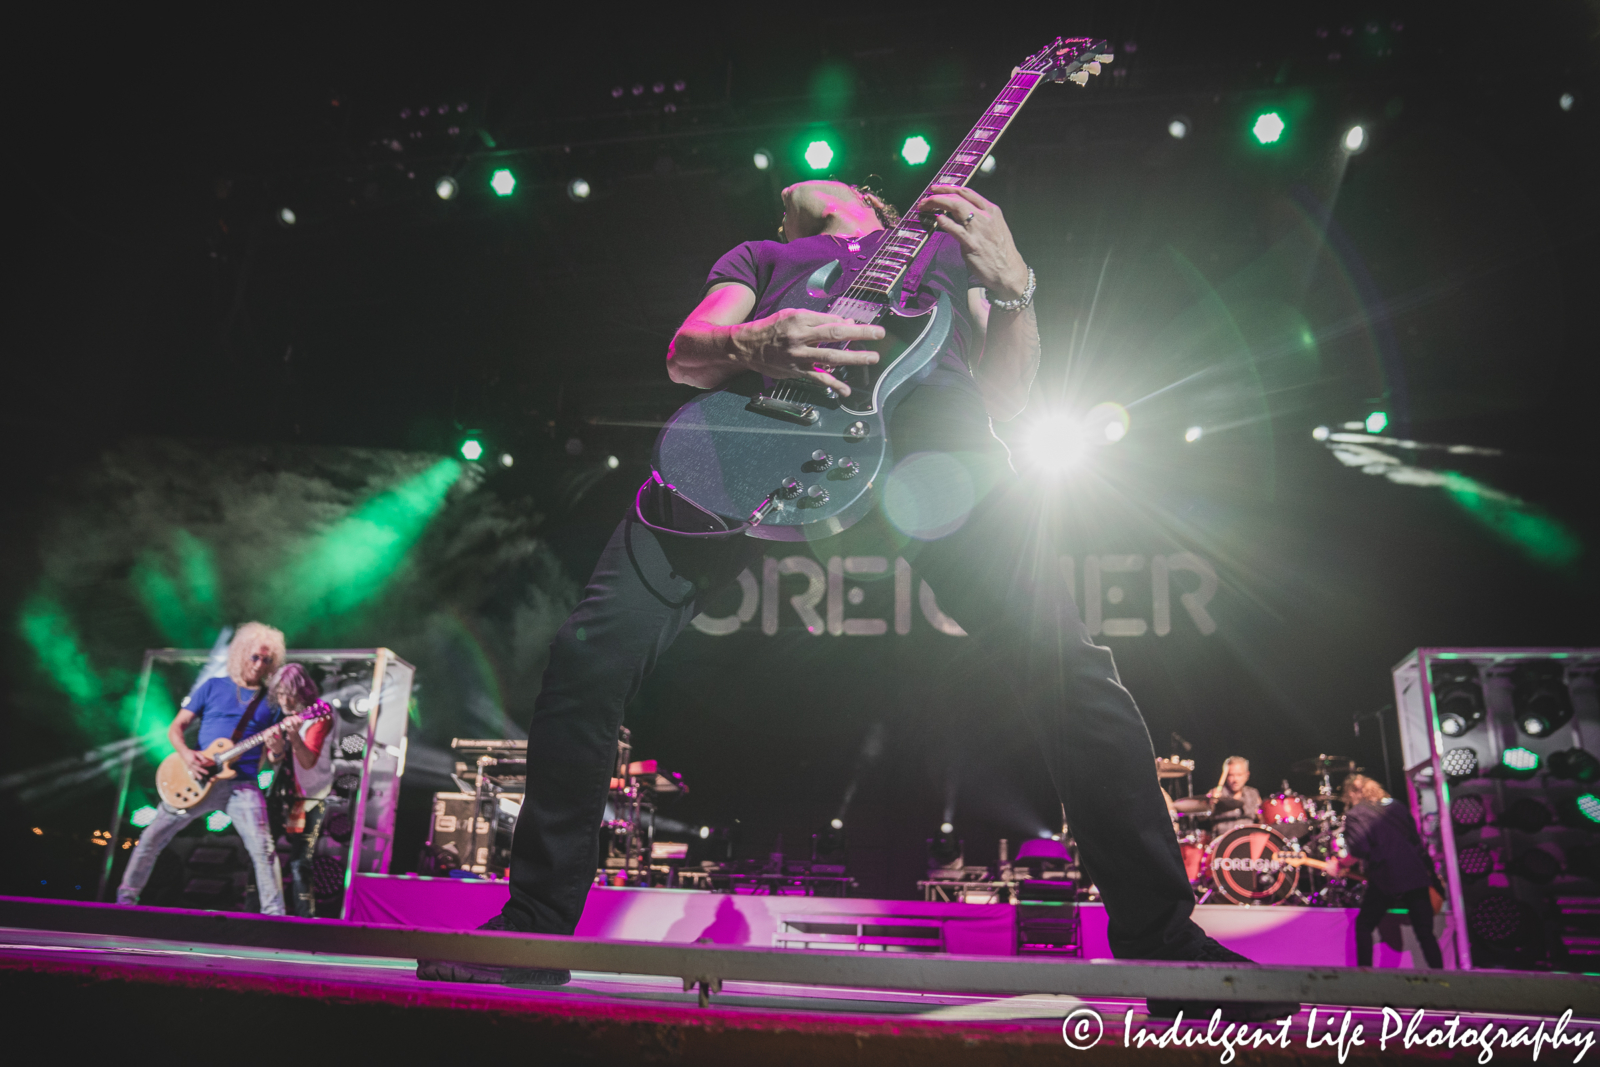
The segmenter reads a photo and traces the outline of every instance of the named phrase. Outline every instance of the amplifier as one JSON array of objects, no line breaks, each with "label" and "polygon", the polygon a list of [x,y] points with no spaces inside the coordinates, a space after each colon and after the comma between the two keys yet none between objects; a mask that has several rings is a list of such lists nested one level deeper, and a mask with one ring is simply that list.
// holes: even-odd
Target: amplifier
[{"label": "amplifier", "polygon": [[427,847],[435,858],[451,856],[460,869],[480,873],[503,870],[508,866],[511,837],[522,800],[522,794],[503,793],[484,802],[493,811],[475,812],[476,797],[469,793],[440,792],[435,794]]}]

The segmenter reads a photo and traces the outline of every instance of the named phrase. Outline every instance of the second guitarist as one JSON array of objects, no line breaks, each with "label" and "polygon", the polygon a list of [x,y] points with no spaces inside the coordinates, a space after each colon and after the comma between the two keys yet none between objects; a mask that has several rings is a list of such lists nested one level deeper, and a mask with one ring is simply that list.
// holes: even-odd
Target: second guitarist
[{"label": "second guitarist", "polygon": [[[211,759],[186,745],[184,734],[191,724],[199,722],[199,749],[219,738],[242,738],[269,728],[283,713],[268,699],[265,683],[286,657],[283,633],[258,621],[242,625],[228,648],[228,676],[208,679],[186,698],[167,731],[174,749],[197,775],[207,769]],[[202,801],[183,811],[161,801],[154,821],[142,832],[117,891],[118,904],[136,905],[162,850],[183,827],[211,811],[224,810],[230,818],[252,860],[262,915],[284,915],[285,909],[265,800],[256,782],[261,751],[253,748],[235,763],[236,777],[214,782]],[[275,758],[284,751],[285,741],[276,737],[265,744]]]}]

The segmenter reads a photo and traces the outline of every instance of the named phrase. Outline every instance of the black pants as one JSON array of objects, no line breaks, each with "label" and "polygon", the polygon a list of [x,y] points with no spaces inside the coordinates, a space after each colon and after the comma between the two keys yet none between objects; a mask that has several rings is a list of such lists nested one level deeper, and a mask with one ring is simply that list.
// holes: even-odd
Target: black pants
[{"label": "black pants", "polygon": [[1398,894],[1385,894],[1369,885],[1356,918],[1356,941],[1358,966],[1372,966],[1374,952],[1373,933],[1384,915],[1392,908],[1398,905],[1406,908],[1411,925],[1428,966],[1434,969],[1443,969],[1442,953],[1433,932],[1434,916],[1430,894],[1426,887],[1411,890]]},{"label": "black pants", "polygon": [[320,801],[306,801],[304,832],[287,834],[290,845],[289,868],[292,882],[291,913],[300,917],[315,917],[314,868],[315,853],[326,812],[326,804]]},{"label": "black pants", "polygon": [[[944,610],[972,636],[971,655],[984,658],[1027,715],[1081,851],[1081,861],[1108,907],[1110,948],[1124,958],[1183,958],[1205,937],[1191,919],[1194,900],[1156,778],[1152,743],[1134,700],[1121,684],[1109,650],[1093,643],[1078,614],[1039,506],[1040,494],[1017,478],[970,397],[959,390],[922,387],[902,402],[890,429],[899,454],[936,450],[959,458],[971,482],[976,505],[961,528],[937,540],[913,543],[905,552]],[[691,539],[657,534],[630,517],[614,531],[578,606],[557,635],[529,729],[527,791],[514,837],[507,922],[512,929],[567,935],[575,929],[598,863],[598,836],[624,710],[656,663],[704,602],[764,555],[767,543],[743,536],[727,540]]]}]

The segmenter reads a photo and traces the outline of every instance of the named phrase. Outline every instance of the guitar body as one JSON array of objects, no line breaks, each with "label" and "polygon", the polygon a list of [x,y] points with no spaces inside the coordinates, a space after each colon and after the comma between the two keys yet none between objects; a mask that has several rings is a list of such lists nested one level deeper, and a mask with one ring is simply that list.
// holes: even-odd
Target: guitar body
[{"label": "guitar body", "polygon": [[687,403],[663,426],[653,450],[653,464],[662,481],[695,505],[736,525],[771,501],[760,523],[745,531],[751,536],[780,541],[810,540],[841,533],[869,511],[888,457],[887,418],[912,385],[930,372],[951,337],[954,312],[949,296],[942,294],[935,306],[918,313],[890,310],[878,320],[888,336],[875,346],[881,357],[870,376],[851,377],[851,397],[829,397],[821,387],[790,382],[775,383],[749,373]]},{"label": "guitar body", "polygon": [[[185,810],[203,801],[215,781],[235,778],[236,774],[232,761],[217,764],[204,780],[195,780],[179,753],[174,752],[165,758],[158,768],[156,782],[160,798],[174,809]],[[201,751],[214,760],[234,746],[229,738],[217,738]]]}]

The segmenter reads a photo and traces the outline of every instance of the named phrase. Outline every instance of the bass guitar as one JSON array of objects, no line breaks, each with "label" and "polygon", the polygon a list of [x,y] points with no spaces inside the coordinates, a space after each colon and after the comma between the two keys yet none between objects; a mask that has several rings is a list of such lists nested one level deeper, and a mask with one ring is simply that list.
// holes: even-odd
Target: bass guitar
[{"label": "bass guitar", "polygon": [[[703,516],[706,529],[680,532],[714,537],[744,534],[772,540],[809,540],[842,532],[868,512],[888,455],[887,418],[909,387],[930,373],[951,335],[954,312],[949,294],[941,294],[933,307],[917,313],[900,308],[906,274],[938,228],[930,216],[909,214],[884,235],[875,252],[862,265],[833,262],[815,271],[805,288],[782,305],[827,312],[861,324],[882,324],[888,336],[872,345],[880,354],[878,364],[830,371],[851,387],[850,397],[806,379],[776,380],[746,373],[682,406],[664,425],[653,448],[653,479],[641,488],[637,510],[651,484],[689,505],[673,512]],[[1022,63],[929,184],[966,186],[1041,81],[1083,84],[1113,58],[1103,40],[1060,38]]]},{"label": "bass guitar", "polygon": [[159,766],[156,778],[157,790],[162,800],[175,809],[185,810],[201,802],[216,782],[235,778],[237,774],[234,764],[247,752],[305,723],[330,716],[334,710],[325,701],[318,701],[303,712],[288,716],[265,730],[236,742],[229,738],[217,738],[201,752],[213,760],[213,765],[199,778],[194,777],[181,756],[175,752],[167,756]]}]

